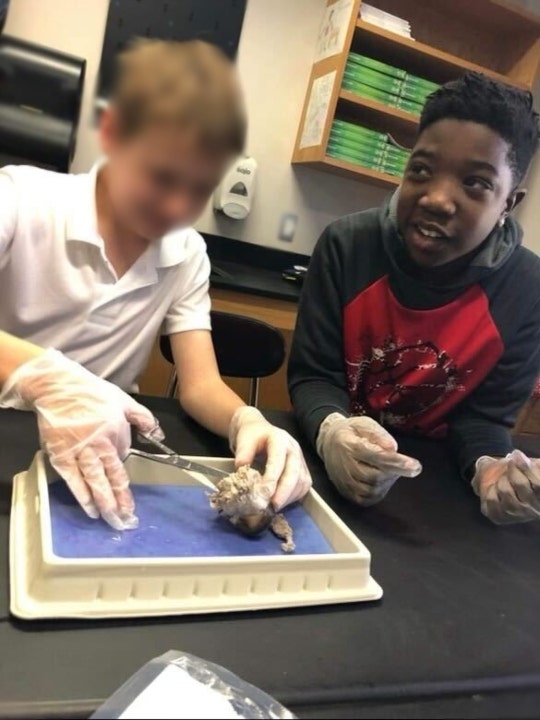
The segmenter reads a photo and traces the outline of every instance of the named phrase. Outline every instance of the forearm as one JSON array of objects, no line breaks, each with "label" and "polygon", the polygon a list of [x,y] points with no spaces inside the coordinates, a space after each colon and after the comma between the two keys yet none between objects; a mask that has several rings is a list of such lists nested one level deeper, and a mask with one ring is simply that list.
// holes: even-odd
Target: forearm
[{"label": "forearm", "polygon": [[509,429],[503,425],[475,415],[464,414],[451,422],[449,428],[449,441],[453,456],[455,457],[462,475],[468,479],[473,475],[475,461],[481,456],[502,457],[513,450]]},{"label": "forearm", "polygon": [[343,316],[344,298],[343,294],[346,262],[349,256],[344,257],[339,232],[335,233],[331,226],[323,234],[318,242],[309,265],[309,271],[303,289],[288,367],[288,386],[295,412],[303,432],[314,446],[320,425],[327,416],[336,412],[348,416],[350,408],[343,353]]},{"label": "forearm", "polygon": [[0,331],[0,388],[18,367],[42,354],[44,349],[34,344],[18,338],[6,332]]},{"label": "forearm", "polygon": [[179,399],[183,408],[192,418],[212,432],[223,437],[227,437],[229,433],[229,428],[232,417],[237,408],[246,404],[239,397],[221,378],[217,377],[203,383],[190,385],[179,393]]},{"label": "forearm", "polygon": [[292,385],[290,389],[292,401],[296,415],[304,433],[315,447],[318,430],[323,420],[332,413],[339,412],[346,416],[349,416],[349,398],[347,392],[326,380],[311,380]]}]

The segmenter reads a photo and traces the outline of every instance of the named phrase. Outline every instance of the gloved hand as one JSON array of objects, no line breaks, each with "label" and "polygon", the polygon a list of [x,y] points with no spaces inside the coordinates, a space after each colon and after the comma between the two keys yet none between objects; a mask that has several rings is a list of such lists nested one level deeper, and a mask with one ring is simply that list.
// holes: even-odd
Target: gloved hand
[{"label": "gloved hand", "polygon": [[252,464],[257,455],[262,454],[266,455],[266,464],[263,478],[265,482],[273,484],[275,489],[272,498],[272,506],[276,511],[304,497],[311,488],[312,480],[299,445],[287,432],[270,424],[256,408],[249,406],[242,406],[236,410],[232,418],[229,429],[229,441],[231,449],[235,454],[235,468]]},{"label": "gloved hand", "polygon": [[383,499],[399,476],[416,477],[423,468],[418,460],[398,453],[396,440],[378,423],[368,416],[345,417],[338,412],[330,414],[321,424],[316,441],[318,454],[324,462],[328,475],[340,493],[349,500],[364,506],[372,505]]},{"label": "gloved hand", "polygon": [[36,412],[41,445],[48,454],[52,465],[63,478],[87,515],[93,519],[100,516],[116,530],[130,529],[137,526],[138,521],[134,513],[134,501],[129,488],[129,479],[122,462],[131,445],[130,422],[143,432],[152,431],[158,424],[152,413],[114,385],[96,376],[58,351],[51,349],[23,364],[9,377],[0,394],[0,407],[14,407],[20,409],[32,409]]},{"label": "gloved hand", "polygon": [[481,510],[484,515],[497,524],[517,523],[540,519],[540,459],[530,459],[523,453],[517,449],[503,458],[494,458],[487,456],[480,457],[476,462],[476,470],[472,483],[472,487],[481,500]]}]

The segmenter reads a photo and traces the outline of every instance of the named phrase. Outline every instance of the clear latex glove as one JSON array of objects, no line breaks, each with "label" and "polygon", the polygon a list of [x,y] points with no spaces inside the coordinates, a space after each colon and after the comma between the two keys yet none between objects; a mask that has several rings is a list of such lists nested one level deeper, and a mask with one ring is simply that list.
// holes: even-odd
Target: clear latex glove
[{"label": "clear latex glove", "polygon": [[236,410],[232,418],[229,429],[229,441],[231,449],[235,456],[235,466],[251,465],[257,455],[265,455],[266,462],[263,480],[274,487],[272,495],[272,506],[277,511],[285,506],[303,498],[311,488],[312,481],[299,444],[285,431],[270,424],[256,408],[249,406],[242,406]]},{"label": "clear latex glove", "polygon": [[129,479],[122,462],[129,450],[131,442],[130,423],[143,432],[155,431],[156,437],[164,435],[155,429],[158,423],[152,413],[114,385],[96,376],[58,351],[51,349],[21,366],[9,377],[0,394],[0,406],[34,410],[37,416],[41,445],[48,455],[53,466],[64,480],[87,515],[92,518],[101,517],[117,531],[137,527],[134,502],[129,486]]},{"label": "clear latex glove", "polygon": [[331,413],[321,424],[317,438],[317,452],[324,462],[328,475],[340,493],[349,500],[365,506],[373,505],[383,499],[399,476],[415,477],[423,470],[419,460],[397,453],[397,441],[378,423],[368,416],[345,417],[339,413]]},{"label": "clear latex glove", "polygon": [[515,450],[504,458],[494,458],[487,456],[480,457],[476,463],[476,470],[472,483],[472,487],[481,500],[481,510],[483,514],[496,524],[504,524],[526,522],[540,518],[540,459],[530,459],[519,450]]}]

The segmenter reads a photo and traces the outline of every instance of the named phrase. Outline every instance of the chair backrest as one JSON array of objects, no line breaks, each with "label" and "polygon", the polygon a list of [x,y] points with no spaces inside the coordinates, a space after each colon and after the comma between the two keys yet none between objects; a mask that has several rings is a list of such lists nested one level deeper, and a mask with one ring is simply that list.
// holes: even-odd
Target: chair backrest
[{"label": "chair backrest", "polygon": [[[285,343],[282,333],[274,327],[264,322],[243,316],[216,311],[212,311],[212,337],[220,374],[231,377],[259,378],[268,376],[278,371],[285,359]],[[173,359],[169,336],[160,336],[160,350],[165,359],[172,363]]]}]

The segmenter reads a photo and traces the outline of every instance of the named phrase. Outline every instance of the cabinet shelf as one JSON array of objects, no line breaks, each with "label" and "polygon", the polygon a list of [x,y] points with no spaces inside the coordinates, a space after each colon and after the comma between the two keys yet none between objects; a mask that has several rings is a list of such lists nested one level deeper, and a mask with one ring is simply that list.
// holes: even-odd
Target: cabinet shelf
[{"label": "cabinet shelf", "polygon": [[339,93],[339,106],[340,110],[338,113],[361,121],[368,119],[379,125],[384,121],[384,126],[395,138],[399,142],[408,147],[412,146],[419,124],[419,117],[403,110],[389,106],[375,100],[362,97],[343,89]]},{"label": "cabinet shelf", "polygon": [[[378,9],[408,19],[416,39],[407,38],[360,19],[362,0],[351,0],[345,35],[340,49],[331,55],[318,56],[312,67],[292,157],[292,162],[387,188],[393,188],[400,184],[400,178],[327,156],[333,121],[337,119],[388,135],[403,147],[412,148],[416,140],[420,120],[419,116],[376,100],[358,95],[342,88],[350,51],[399,68],[408,74],[440,84],[457,79],[467,71],[482,73],[495,80],[531,92],[540,69],[540,19],[505,0],[411,0],[371,0]],[[327,12],[336,0],[326,0]]]},{"label": "cabinet shelf", "polygon": [[332,173],[346,178],[369,182],[371,184],[388,189],[393,189],[400,184],[402,178],[392,175],[328,156],[324,156],[322,160],[314,161],[302,164],[316,169]]},{"label": "cabinet shelf", "polygon": [[360,44],[365,54],[373,53],[373,57],[379,57],[383,55],[386,61],[425,77],[426,69],[429,69],[430,79],[442,83],[454,79],[465,71],[476,71],[504,83],[513,85],[522,89],[529,89],[528,84],[513,80],[510,77],[415,40],[407,38],[361,20],[357,20],[354,41]]}]

